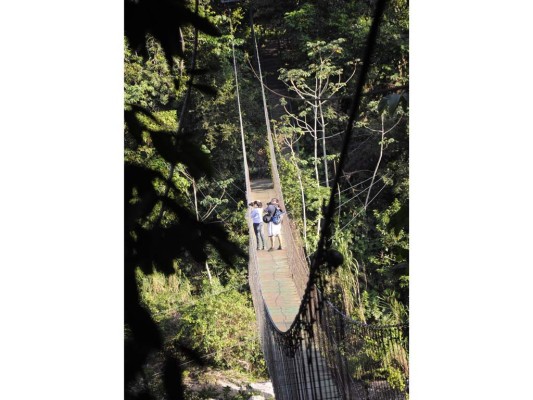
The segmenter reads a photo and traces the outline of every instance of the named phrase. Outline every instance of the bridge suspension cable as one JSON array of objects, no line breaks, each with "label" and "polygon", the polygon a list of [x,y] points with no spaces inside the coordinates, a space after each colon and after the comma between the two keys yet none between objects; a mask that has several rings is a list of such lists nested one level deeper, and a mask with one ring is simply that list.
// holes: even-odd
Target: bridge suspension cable
[{"label": "bridge suspension cable", "polygon": [[246,204],[249,204],[251,200],[251,188],[250,183],[249,170],[247,160],[247,154],[246,150],[245,139],[242,116],[241,104],[240,99],[238,77],[237,67],[235,53],[235,46],[234,44],[235,40],[233,26],[231,16],[229,18],[230,25],[233,66],[235,81],[237,104],[238,108],[239,122],[241,137],[243,160],[245,178],[246,188]]}]

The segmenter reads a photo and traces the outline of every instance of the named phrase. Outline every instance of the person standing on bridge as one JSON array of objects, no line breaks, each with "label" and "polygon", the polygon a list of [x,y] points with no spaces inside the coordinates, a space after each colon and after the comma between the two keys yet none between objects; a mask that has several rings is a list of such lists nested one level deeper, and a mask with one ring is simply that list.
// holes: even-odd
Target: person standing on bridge
[{"label": "person standing on bridge", "polygon": [[[281,224],[281,214],[283,214],[279,206],[279,200],[276,198],[272,198],[271,202],[267,204],[265,211],[269,217],[268,228],[268,235],[270,239],[271,248],[267,251],[274,251],[274,237],[278,237],[279,245],[278,250],[282,250]],[[277,217],[277,223],[274,222],[275,216]]]},{"label": "person standing on bridge", "polygon": [[[255,234],[257,242],[257,250],[265,250],[265,240],[263,234],[263,230],[262,207],[262,203],[259,201],[253,201],[255,202],[248,204],[253,207],[251,212],[251,216],[253,224]],[[261,239],[261,245],[259,244]]]}]

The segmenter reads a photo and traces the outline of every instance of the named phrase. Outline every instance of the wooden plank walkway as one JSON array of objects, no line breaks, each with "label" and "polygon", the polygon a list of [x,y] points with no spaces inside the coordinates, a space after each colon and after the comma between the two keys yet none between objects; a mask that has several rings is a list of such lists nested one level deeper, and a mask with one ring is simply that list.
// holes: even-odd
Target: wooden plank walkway
[{"label": "wooden plank walkway", "polygon": [[[263,224],[263,229],[266,245],[265,250],[257,251],[257,256],[261,289],[269,312],[273,321],[280,330],[287,331],[297,315],[301,300],[298,295],[288,263],[286,249],[277,250],[277,239],[275,239],[275,250],[270,252],[266,250],[271,247],[267,232],[267,224]],[[277,197],[272,184],[270,180],[263,179],[251,181],[252,195],[252,200],[258,200],[262,202],[264,207],[273,197]],[[284,246],[288,244],[287,238],[282,238]]]},{"label": "wooden plank walkway", "polygon": [[[263,224],[263,228],[266,244],[265,250],[257,250],[257,259],[259,274],[259,281],[264,300],[273,322],[280,331],[288,331],[297,314],[301,303],[301,298],[298,294],[289,265],[287,255],[287,248],[290,244],[288,238],[282,238],[284,249],[277,251],[277,238],[275,242],[274,251],[269,252],[270,244],[267,233],[267,224]],[[321,355],[319,350],[315,347],[307,349],[304,342],[302,350],[305,355],[311,353],[314,361],[312,365],[305,362],[300,366],[294,381],[289,380],[287,385],[300,387],[300,396],[306,399],[336,400],[341,398],[337,388],[332,379],[330,371]],[[252,196],[251,201],[258,200],[262,202],[264,207],[274,197],[278,197],[270,180],[262,179],[251,181]],[[282,387],[277,389],[283,391]]]}]

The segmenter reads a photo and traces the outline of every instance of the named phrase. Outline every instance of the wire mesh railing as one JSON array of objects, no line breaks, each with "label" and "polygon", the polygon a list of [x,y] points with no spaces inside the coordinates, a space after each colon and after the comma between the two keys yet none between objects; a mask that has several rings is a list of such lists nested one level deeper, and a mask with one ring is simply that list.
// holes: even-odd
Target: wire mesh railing
[{"label": "wire mesh railing", "polygon": [[408,395],[408,378],[409,374],[408,353],[408,325],[370,325],[355,321],[347,317],[326,300],[319,300],[323,304],[318,306],[318,314],[317,323],[321,328],[317,330],[320,337],[321,346],[324,355],[334,374],[334,379],[343,395],[343,399],[374,399],[378,400],[399,399],[406,399]]},{"label": "wire mesh railing", "polygon": [[282,399],[315,399],[402,400],[407,398],[408,388],[408,325],[394,325],[386,326],[362,324],[347,317],[322,297],[316,286],[307,291],[302,301],[303,309],[288,331],[282,332],[275,325],[263,299],[254,239],[250,234],[249,279],[253,297],[262,348],[277,398]]}]

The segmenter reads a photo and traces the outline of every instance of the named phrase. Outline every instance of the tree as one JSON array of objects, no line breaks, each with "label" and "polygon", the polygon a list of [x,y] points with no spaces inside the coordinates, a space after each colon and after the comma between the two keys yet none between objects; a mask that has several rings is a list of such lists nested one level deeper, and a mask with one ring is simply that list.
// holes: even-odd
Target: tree
[{"label": "tree", "polygon": [[[156,271],[168,275],[174,273],[174,261],[192,259],[198,263],[206,263],[208,246],[214,248],[228,264],[238,255],[243,255],[241,249],[229,240],[228,234],[221,226],[200,221],[184,201],[185,188],[180,183],[179,170],[186,171],[193,179],[212,176],[212,169],[207,152],[202,150],[198,136],[193,134],[187,120],[193,90],[201,92],[212,93],[208,86],[195,83],[193,78],[201,72],[196,66],[198,52],[198,30],[213,36],[220,36],[220,32],[209,19],[199,14],[199,2],[195,3],[195,11],[191,11],[185,1],[162,0],[155,2],[147,0],[131,1],[125,0],[125,35],[131,51],[126,46],[125,93],[126,154],[124,198],[125,218],[124,240],[125,244],[125,388],[126,398],[154,398],[146,385],[137,391],[132,385],[143,371],[143,367],[154,352],[164,350],[164,385],[167,399],[183,399],[180,364],[177,358],[180,352],[202,364],[200,354],[184,344],[175,343],[174,351],[163,349],[161,333],[147,309],[142,305],[135,273],[137,269],[148,275]],[[185,72],[183,60],[186,55],[186,25],[192,25],[196,31],[190,32],[194,46],[189,54],[191,61]],[[154,111],[175,108],[173,129]],[[163,53],[167,63],[166,69],[161,57]]]},{"label": "tree", "polygon": [[[321,181],[318,165],[319,164],[318,147],[321,140],[322,152],[323,175],[326,188],[329,188],[330,177],[328,167],[328,156],[326,142],[328,125],[339,126],[346,120],[338,112],[332,104],[331,97],[342,92],[355,73],[355,68],[348,77],[343,78],[345,68],[353,65],[349,61],[344,68],[334,64],[343,52],[342,44],[345,39],[337,39],[328,43],[321,41],[307,43],[309,62],[304,68],[292,69],[288,70],[283,68],[280,71],[280,78],[287,86],[290,92],[295,93],[302,101],[295,105],[291,101],[291,110],[287,106],[287,101],[281,100],[286,114],[283,118],[283,123],[292,127],[280,130],[286,133],[285,142],[289,147],[293,156],[296,155],[293,146],[303,136],[309,135],[313,141],[314,156],[313,161],[315,176],[316,188],[320,191]],[[301,176],[297,163],[295,163],[298,173],[303,213],[304,231],[307,227],[307,220],[304,193]],[[320,224],[316,224],[317,230],[316,235],[320,235]],[[307,231],[303,235],[307,244]],[[292,111],[293,105],[296,111]]]},{"label": "tree", "polygon": [[[354,80],[348,79],[353,70],[352,62],[362,57],[363,48],[372,17],[372,2],[315,0],[307,3],[287,4],[283,21],[278,31],[288,36],[289,44],[282,53],[284,68],[280,77],[287,83],[292,98],[286,105],[286,118],[277,130],[283,145],[279,150],[280,157],[287,160],[280,162],[284,196],[298,223],[308,228],[304,234],[308,238],[317,234],[308,232],[319,221],[321,204],[317,206],[316,223],[309,216],[314,213],[311,199],[322,189],[321,180],[328,191],[336,190],[338,198],[334,231],[344,233],[333,241],[343,248],[346,264],[343,277],[332,278],[339,286],[330,290],[341,295],[336,298],[354,303],[346,309],[352,309],[361,320],[386,319],[393,309],[380,300],[386,290],[393,290],[401,299],[402,305],[407,306],[408,256],[408,183],[408,3],[403,0],[392,0],[386,9],[372,62],[365,85],[365,91],[353,137],[342,173],[339,187],[328,189],[332,165],[336,169],[335,155],[339,152],[341,141],[335,134],[341,131],[349,105],[344,93],[351,92]],[[323,98],[331,98],[326,103],[320,94],[329,75],[331,83],[342,85],[337,91],[331,88]],[[312,175],[314,190],[310,190],[306,182]],[[397,235],[402,236],[401,243],[391,244]],[[334,52],[334,45],[344,48],[341,52]],[[356,281],[346,278],[353,272],[356,276]],[[319,49],[330,45],[330,52]],[[348,248],[344,234],[350,238]],[[333,56],[327,61],[333,49]]]}]

